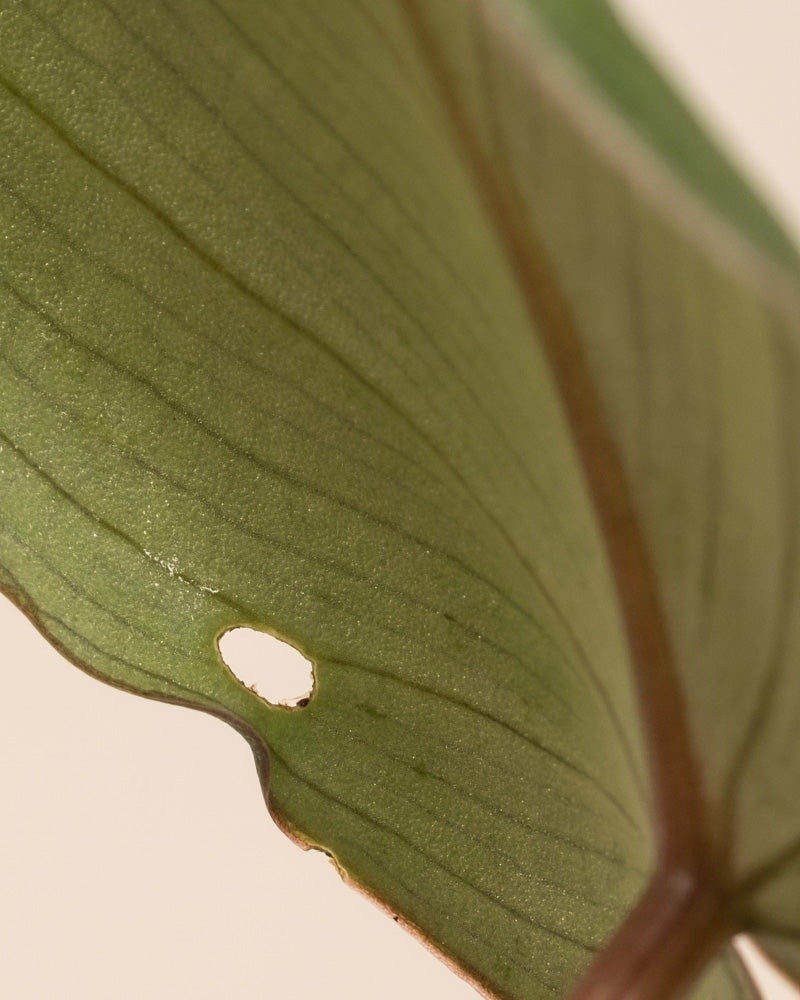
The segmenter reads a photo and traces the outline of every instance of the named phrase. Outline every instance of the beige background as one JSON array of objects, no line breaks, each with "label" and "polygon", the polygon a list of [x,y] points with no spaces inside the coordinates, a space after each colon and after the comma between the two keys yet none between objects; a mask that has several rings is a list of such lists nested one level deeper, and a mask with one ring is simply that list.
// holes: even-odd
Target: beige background
[{"label": "beige background", "polygon": [[[224,725],[196,713],[143,701],[98,684],[62,661],[5,601],[0,606],[3,694],[0,706],[0,799],[4,804],[0,836],[0,996],[19,1000],[262,1000],[307,1000],[323,992],[329,998],[404,1000],[410,995],[441,1000],[475,997],[475,993],[364,899],[344,887],[321,855],[304,855],[274,828],[263,805],[246,745]],[[800,6],[796,0],[628,0],[622,5],[655,36],[740,154],[800,232],[800,143],[796,107],[800,42]]]}]

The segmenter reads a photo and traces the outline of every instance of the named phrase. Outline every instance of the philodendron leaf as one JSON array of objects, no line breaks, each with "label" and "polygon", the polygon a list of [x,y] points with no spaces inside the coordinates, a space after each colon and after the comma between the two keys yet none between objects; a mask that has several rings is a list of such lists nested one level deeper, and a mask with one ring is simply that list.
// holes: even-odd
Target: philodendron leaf
[{"label": "philodendron leaf", "polygon": [[[793,250],[596,0],[564,5],[537,0],[207,1],[34,0],[0,4],[0,216],[3,220],[0,277],[0,583],[73,662],[120,687],[204,709],[230,721],[252,744],[272,810],[290,832],[333,853],[341,867],[496,995],[521,999],[567,995],[600,951],[576,997],[672,997],[737,929],[753,929],[792,972],[800,973],[799,744],[791,737],[800,702],[797,533],[798,301]],[[244,624],[287,638],[315,662],[315,693],[304,708],[271,707],[233,677],[217,652],[220,634]],[[722,1000],[753,995],[737,961],[727,954],[711,965],[697,997]]]}]

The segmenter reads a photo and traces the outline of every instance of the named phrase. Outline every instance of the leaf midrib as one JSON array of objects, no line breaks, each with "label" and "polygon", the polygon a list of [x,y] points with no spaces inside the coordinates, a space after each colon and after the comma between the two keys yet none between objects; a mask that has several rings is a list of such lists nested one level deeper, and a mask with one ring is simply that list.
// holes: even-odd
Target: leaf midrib
[{"label": "leaf midrib", "polygon": [[710,868],[712,851],[708,811],[659,589],[629,484],[581,344],[579,331],[544,244],[529,224],[523,227],[519,220],[526,218],[524,200],[510,171],[503,172],[502,183],[476,135],[419,0],[399,0],[453,131],[453,137],[490,220],[497,233],[529,315],[548,358],[607,553],[629,649],[650,762],[653,796],[653,810],[661,859],[698,877]]},{"label": "leaf midrib", "polygon": [[[682,933],[681,927],[670,929],[669,909],[708,910],[705,934],[712,943],[734,933],[748,898],[800,855],[800,838],[734,885],[729,870],[730,834],[714,822],[693,738],[660,588],[620,452],[615,443],[581,343],[580,332],[543,241],[534,230],[513,171],[504,168],[502,128],[493,104],[486,40],[490,33],[483,0],[475,0],[474,42],[486,100],[488,127],[496,147],[494,159],[487,153],[459,97],[459,91],[419,0],[398,0],[452,130],[454,142],[503,249],[534,328],[548,359],[608,557],[628,646],[650,768],[653,813],[658,854],[648,889],[605,953],[602,970],[579,996],[590,996],[611,964],[626,966],[626,952],[640,943],[643,912],[655,906],[662,933]],[[745,766],[747,748],[757,733],[749,732],[727,792],[729,810],[737,773]],[[753,725],[756,732],[763,722],[763,711]]]}]

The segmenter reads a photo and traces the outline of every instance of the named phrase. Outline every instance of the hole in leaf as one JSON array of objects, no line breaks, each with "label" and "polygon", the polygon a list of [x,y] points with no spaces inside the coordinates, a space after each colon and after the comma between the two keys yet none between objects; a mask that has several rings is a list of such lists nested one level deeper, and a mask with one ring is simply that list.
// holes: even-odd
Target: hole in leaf
[{"label": "hole in leaf", "polygon": [[271,635],[248,627],[236,627],[225,632],[218,638],[218,647],[223,660],[234,675],[244,684],[273,706],[290,707],[303,707],[313,695],[314,683],[312,663],[290,644]]}]

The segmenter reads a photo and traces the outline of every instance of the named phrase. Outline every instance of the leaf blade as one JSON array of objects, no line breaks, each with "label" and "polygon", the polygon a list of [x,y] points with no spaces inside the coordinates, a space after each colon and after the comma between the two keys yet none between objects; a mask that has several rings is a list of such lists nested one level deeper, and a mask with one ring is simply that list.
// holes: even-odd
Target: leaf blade
[{"label": "leaf blade", "polygon": [[[6,295],[13,337],[5,354],[6,423],[18,443],[4,453],[17,480],[3,557],[18,595],[38,589],[36,604],[61,606],[77,575],[84,590],[76,617],[92,627],[82,640],[50,610],[47,628],[76,658],[121,683],[233,716],[250,733],[266,733],[273,757],[271,800],[285,822],[317,840],[495,989],[522,997],[565,987],[642,888],[650,850],[642,792],[638,728],[611,586],[560,406],[519,296],[447,131],[414,45],[392,8],[373,15],[357,6],[322,32],[296,4],[261,11],[242,4],[232,14],[212,5],[193,23],[180,6],[141,13],[99,4],[80,26],[49,8],[17,13],[11,136],[30,154],[3,209],[23,236],[12,246],[9,271],[29,277]],[[276,715],[233,682],[215,654],[214,637],[233,624],[254,624],[294,638],[317,661],[318,693],[303,713]],[[47,550],[56,496],[80,498],[60,522],[59,566],[36,571],[18,540],[32,533]],[[313,45],[320,64],[351,73],[338,88],[327,75],[307,81],[296,39]],[[539,942],[552,956],[544,983],[525,964]],[[325,157],[335,157],[351,181],[326,181]],[[530,865],[544,856],[558,861],[550,881]],[[507,777],[510,766],[538,790],[534,799]],[[101,471],[114,465],[118,500],[109,496]],[[392,153],[412,146],[403,159],[374,153],[389,133]],[[576,900],[565,931],[555,902]],[[362,61],[342,63],[352,31]],[[141,680],[141,663],[158,664],[157,679]],[[33,399],[38,410],[29,425],[19,420]],[[350,97],[367,118],[342,111]],[[505,897],[497,899],[496,879],[506,873]],[[99,595],[112,607],[97,618]],[[267,529],[261,497],[271,497]]]},{"label": "leaf blade", "polygon": [[[58,534],[71,539],[57,572],[86,589],[85,606],[103,593],[112,610],[101,623],[74,611],[89,636],[71,640],[72,656],[150,694],[192,700],[270,734],[272,807],[339,858],[481,975],[530,980],[525,957],[541,934],[553,954],[552,981],[562,983],[597,936],[593,925],[614,923],[642,881],[617,841],[642,849],[641,802],[608,717],[593,723],[597,683],[571,615],[558,610],[547,591],[566,588],[538,553],[537,621],[529,621],[530,539],[550,551],[565,528],[590,571],[577,577],[611,613],[589,612],[592,633],[618,646],[600,555],[571,466],[552,447],[561,437],[557,404],[531,345],[503,333],[510,355],[498,368],[487,431],[471,430],[466,416],[485,405],[464,345],[451,357],[424,333],[410,307],[399,302],[369,230],[359,260],[347,257],[346,236],[325,226],[316,186],[305,214],[290,186],[299,155],[289,150],[280,186],[262,193],[257,155],[238,140],[220,162],[182,163],[165,122],[179,134],[222,134],[194,80],[149,96],[143,110],[130,97],[137,69],[152,88],[166,83],[162,38],[183,55],[189,45],[169,16],[146,38],[115,9],[93,10],[92,26],[24,20],[19,35],[18,128],[38,150],[38,177],[27,157],[14,222],[25,230],[12,271],[36,275],[38,287],[17,289],[18,341],[6,341],[6,426],[31,445],[38,482],[13,497],[15,517],[47,523],[55,492],[78,496],[84,511],[66,519]],[[316,661],[318,690],[311,706],[298,714],[273,713],[232,681],[215,654],[213,635],[234,624],[255,624],[294,638]],[[199,220],[210,183],[203,171],[242,178],[250,197],[225,203],[213,237],[190,227],[192,212]],[[552,531],[537,531],[514,513],[527,505],[532,476],[519,457],[535,450],[563,485],[555,504],[544,481],[537,504]],[[599,880],[574,928],[560,931],[554,901],[580,889],[583,846],[592,846]],[[230,326],[240,331],[239,358],[257,335],[271,338],[267,363],[254,371],[238,361],[244,393],[218,362]],[[512,869],[518,900],[500,901],[476,855],[474,835],[458,823],[465,812],[480,828],[492,865]],[[23,58],[33,39],[76,90],[73,108],[56,119],[64,76],[44,88]],[[572,876],[529,880],[531,861],[553,839],[577,862]],[[537,771],[541,802],[535,810],[496,793],[511,761],[521,776]],[[374,732],[383,712],[382,754],[394,754],[393,782],[376,805],[370,774],[383,773],[384,761],[351,731]],[[521,324],[506,278],[481,255],[481,272],[507,325]],[[496,421],[527,398],[532,380],[538,391],[534,440],[506,418],[512,441]],[[46,610],[50,600],[43,578],[31,583],[32,564],[7,542],[3,558]],[[436,150],[419,152],[431,181],[448,161],[448,180],[468,195],[469,186],[440,139]],[[363,338],[364,288],[370,288],[380,326],[394,332],[386,349]],[[479,213],[470,207],[453,217],[471,244],[489,245]],[[257,269],[264,257],[244,207],[271,233],[275,276]],[[128,663],[158,663],[171,679],[143,681],[110,652],[126,648]],[[340,457],[343,426],[367,460],[354,474]],[[418,354],[408,375],[398,366],[396,345],[413,337]],[[560,663],[555,679],[519,659],[531,644],[542,651],[533,661]],[[336,400],[324,447],[315,447],[325,395]],[[252,258],[231,263],[236,225],[254,247]],[[422,300],[428,320],[458,333],[439,302]],[[576,713],[586,747],[575,749],[559,732]],[[512,470],[509,488],[492,488],[499,457]],[[575,812],[579,841],[563,833],[559,810]],[[407,868],[434,898],[402,889]],[[99,92],[107,103],[102,119],[83,114]],[[415,772],[415,743],[426,748],[428,775]],[[295,374],[291,389],[281,388],[269,365]],[[320,313],[315,285],[330,288],[328,314]],[[116,502],[98,470],[115,467]],[[264,491],[272,499],[269,531],[261,524]],[[628,680],[611,665],[609,675],[624,698]],[[404,294],[417,288],[412,268],[405,262]],[[312,299],[304,315],[281,289],[289,283],[299,304]],[[441,720],[451,744],[464,746],[456,769]],[[621,787],[606,790],[606,761]],[[383,253],[394,268],[397,255],[384,236]],[[454,893],[463,928],[451,927]],[[530,697],[538,703],[541,723],[530,721]],[[477,954],[468,957],[458,936],[467,935]],[[116,528],[89,542],[101,521]],[[497,940],[504,940],[515,958],[498,956]],[[364,669],[363,647],[381,651]],[[261,120],[254,102],[241,101],[249,116]],[[515,538],[495,522],[519,523]],[[52,283],[45,264],[63,261]],[[88,549],[94,564],[88,573],[79,568]],[[562,790],[548,806],[550,778]],[[25,409],[37,405],[38,434]],[[330,746],[344,747],[332,771]],[[91,304],[72,293],[91,286]],[[64,646],[72,635],[48,626]],[[264,428],[267,420],[282,430],[281,440]],[[394,485],[387,505],[384,469]],[[454,280],[439,263],[443,288]],[[284,579],[272,585],[261,566]],[[413,836],[400,833],[414,814]],[[278,234],[268,218],[287,220]]]}]

